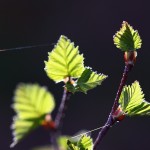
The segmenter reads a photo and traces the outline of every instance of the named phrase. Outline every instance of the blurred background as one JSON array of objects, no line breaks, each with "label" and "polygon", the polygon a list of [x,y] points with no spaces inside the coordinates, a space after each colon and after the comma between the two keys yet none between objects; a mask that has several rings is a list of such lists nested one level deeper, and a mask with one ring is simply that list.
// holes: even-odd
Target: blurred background
[{"label": "blurred background", "polygon": [[[140,81],[141,86],[145,94],[146,100],[150,101],[150,40],[150,9],[149,1],[143,0],[128,0],[124,1],[116,0],[83,0],[81,1],[61,0],[0,0],[0,49],[43,44],[48,44],[51,46],[1,52],[0,53],[0,127],[0,150],[10,150],[9,146],[12,141],[12,136],[10,126],[12,122],[12,116],[16,113],[10,108],[13,101],[13,93],[16,86],[19,82],[32,83],[38,83],[41,85],[46,85],[55,97],[57,105],[56,110],[59,105],[63,91],[61,83],[57,85],[48,78],[44,70],[44,60],[47,60],[47,53],[51,50],[61,34],[65,35],[80,46],[80,51],[85,55],[85,65],[91,67],[99,72],[108,75],[108,79],[104,81],[102,85],[88,92],[88,96],[81,93],[74,94],[69,103],[66,116],[64,122],[62,133],[66,135],[73,135],[80,130],[84,129],[89,130],[102,126],[106,120],[112,106],[124,67],[123,57],[123,53],[114,46],[112,38],[115,33],[121,26],[122,21],[127,21],[136,29],[138,29],[143,41],[143,46],[138,52],[138,56],[136,64],[133,70],[129,75],[128,82],[129,85],[136,80]],[[107,150],[149,150],[149,145],[150,139],[149,135],[150,131],[150,117],[140,117],[138,118],[127,118],[119,124],[116,124],[108,133],[102,142],[98,149]],[[15,147],[14,150],[30,150],[35,147],[49,144],[50,140],[49,135],[42,127],[33,132]],[[95,138],[99,131],[92,133],[92,137]],[[56,111],[53,113],[55,117]]]}]

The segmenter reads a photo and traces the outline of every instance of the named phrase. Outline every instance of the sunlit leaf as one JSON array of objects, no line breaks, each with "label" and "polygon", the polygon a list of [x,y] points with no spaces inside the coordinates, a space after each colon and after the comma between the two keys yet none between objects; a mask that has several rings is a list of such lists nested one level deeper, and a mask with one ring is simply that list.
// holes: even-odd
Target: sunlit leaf
[{"label": "sunlit leaf", "polygon": [[84,60],[83,55],[81,55],[80,56],[78,48],[79,49],[78,45],[76,48],[74,45],[67,37],[63,36],[61,36],[57,43],[52,51],[53,52],[50,52],[48,57],[48,61],[45,61],[45,70],[47,74],[49,77],[50,78],[56,82],[58,82],[63,81],[66,77],[70,77],[77,78],[81,75],[84,69],[83,60]]},{"label": "sunlit leaf", "polygon": [[60,136],[57,141],[58,143],[58,147],[59,145],[60,150],[67,150],[68,145],[67,144],[67,140],[71,137],[67,136]]},{"label": "sunlit leaf", "polygon": [[68,146],[67,150],[80,150],[80,147],[77,146],[77,143],[74,143],[68,140],[67,142]]},{"label": "sunlit leaf", "polygon": [[76,89],[82,92],[87,93],[87,91],[92,89],[99,85],[101,85],[102,81],[107,78],[107,76],[103,74],[97,74],[97,73],[92,71],[90,68],[86,68],[79,79],[77,80],[77,84]]},{"label": "sunlit leaf", "polygon": [[83,149],[88,150],[92,150],[93,148],[93,141],[90,136],[84,136],[86,135],[82,136],[78,143],[78,146],[82,148],[80,149],[82,149],[85,150]]},{"label": "sunlit leaf", "polygon": [[122,24],[122,26],[120,30],[115,34],[113,38],[114,42],[114,44],[115,44],[117,48],[121,49],[123,51],[133,51],[138,49],[141,48],[142,42],[142,41],[139,34],[137,30],[134,30],[132,26],[131,26],[126,22],[124,21]]},{"label": "sunlit leaf", "polygon": [[85,136],[82,136],[78,142],[73,142],[69,140],[68,139],[67,145],[68,143],[68,150],[93,150],[93,141],[89,136],[83,135]]},{"label": "sunlit leaf", "polygon": [[15,117],[14,117],[12,126],[14,138],[13,142],[11,145],[12,148],[14,146],[22,139],[32,130],[36,128],[41,124],[45,117],[45,115],[52,112],[55,106],[54,98],[53,97],[51,93],[44,87],[40,87],[39,85],[35,84],[20,84],[17,88],[15,92],[13,108],[17,114]]},{"label": "sunlit leaf", "polygon": [[125,86],[121,94],[119,102],[122,109],[126,114],[126,115],[130,116],[134,116],[138,115],[136,116],[150,115],[150,103],[144,100],[144,95],[141,88],[139,84],[140,83],[136,81],[130,86]]}]

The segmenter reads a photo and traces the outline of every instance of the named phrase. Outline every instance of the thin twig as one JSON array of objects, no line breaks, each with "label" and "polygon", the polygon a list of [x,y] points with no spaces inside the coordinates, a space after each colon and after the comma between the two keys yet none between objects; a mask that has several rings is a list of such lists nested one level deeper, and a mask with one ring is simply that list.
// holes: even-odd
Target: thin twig
[{"label": "thin twig", "polygon": [[94,143],[94,145],[93,149],[95,150],[100,142],[101,142],[103,138],[106,134],[110,128],[116,121],[115,119],[114,121],[113,114],[116,110],[119,104],[118,103],[120,96],[124,86],[125,85],[127,80],[128,74],[131,70],[133,66],[134,65],[127,64],[129,65],[125,65],[125,67],[121,81],[118,89],[114,103],[108,118],[107,123],[106,121],[105,125],[99,133]]},{"label": "thin twig", "polygon": [[67,102],[70,98],[71,94],[71,92],[68,92],[64,87],[64,91],[62,99],[60,106],[58,110],[58,112],[55,119],[56,128],[59,129],[60,129],[63,123],[63,119],[65,115],[65,111],[67,106]]},{"label": "thin twig", "polygon": [[65,87],[64,90],[60,106],[59,107],[57,114],[55,118],[55,127],[56,125],[55,129],[56,128],[55,130],[51,132],[51,142],[54,147],[55,150],[59,150],[59,147],[57,143],[57,139],[59,138],[60,134],[60,130],[62,126],[63,122],[63,119],[65,115],[65,111],[67,107],[67,102],[70,98],[71,94],[71,92],[68,92]]}]

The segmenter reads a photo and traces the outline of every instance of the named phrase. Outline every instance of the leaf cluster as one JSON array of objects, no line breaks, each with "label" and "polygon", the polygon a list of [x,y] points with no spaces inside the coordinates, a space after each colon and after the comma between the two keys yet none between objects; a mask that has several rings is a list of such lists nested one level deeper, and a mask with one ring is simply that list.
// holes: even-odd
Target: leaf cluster
[{"label": "leaf cluster", "polygon": [[73,42],[72,42],[65,36],[60,36],[60,38],[52,51],[53,52],[48,53],[48,61],[45,61],[45,70],[49,78],[53,80],[57,83],[58,82],[63,81],[67,84],[66,85],[67,90],[73,93],[77,92],[78,91],[82,92],[87,93],[87,91],[96,87],[96,86],[101,84],[103,80],[107,78],[107,76],[103,74],[98,74],[90,69],[92,68],[86,67],[84,65],[84,59],[83,55],[79,53],[79,46],[75,47]]},{"label": "leaf cluster", "polygon": [[[47,76],[55,82],[64,82],[65,91],[66,90],[73,93],[80,92],[86,93],[90,90],[96,87],[102,83],[107,77],[107,76],[101,73],[99,74],[91,69],[92,68],[84,66],[84,59],[83,54],[80,54],[79,47],[74,45],[67,37],[62,35],[59,39],[57,43],[54,47],[52,51],[48,53],[48,59],[45,63],[45,69]],[[44,87],[42,87],[37,84],[20,84],[17,88],[15,92],[13,108],[16,112],[16,116],[14,117],[12,126],[14,138],[13,142],[11,146],[12,148],[27,135],[31,131],[35,129],[47,121],[46,116],[49,116],[48,120],[50,124],[52,120],[51,114],[55,107],[55,101],[53,95]],[[150,103],[144,99],[144,95],[138,81],[136,81],[130,86],[124,86],[119,101],[119,106],[117,110],[121,111],[121,115],[132,116],[139,116],[150,115]],[[132,28],[127,22],[123,22],[122,27],[114,36],[114,42],[115,46],[123,51],[135,51],[141,47],[142,41],[137,31]],[[65,137],[65,136],[58,138],[58,144],[60,149],[69,150],[93,150],[93,143],[92,139],[88,136],[84,135],[77,141],[66,140],[70,137]],[[51,147],[49,148],[53,150],[55,148]]]},{"label": "leaf cluster", "polygon": [[[88,67],[84,67],[84,58],[82,54],[79,54],[79,46],[75,47],[73,42],[71,42],[68,38],[64,36],[60,36],[58,42],[52,51],[48,53],[48,61],[45,61],[45,70],[49,78],[56,82],[64,81],[65,85],[65,88],[69,91],[73,93],[80,91],[85,93],[89,90],[94,88],[102,82],[107,76],[102,74],[98,74]],[[37,84],[19,84],[15,92],[13,108],[17,115],[14,117],[12,126],[14,139],[10,147],[13,147],[27,135],[33,130],[42,125],[50,126],[51,121],[53,121],[51,115],[52,112],[55,107],[55,101],[53,95],[44,87],[42,87]],[[58,143],[63,141],[65,140],[59,140]],[[63,145],[62,143],[58,145]]]}]

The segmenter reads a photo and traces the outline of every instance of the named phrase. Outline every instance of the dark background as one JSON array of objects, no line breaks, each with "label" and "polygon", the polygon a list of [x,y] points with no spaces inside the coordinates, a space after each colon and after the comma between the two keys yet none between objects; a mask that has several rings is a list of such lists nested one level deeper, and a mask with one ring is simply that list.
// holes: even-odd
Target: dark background
[{"label": "dark background", "polygon": [[[19,82],[23,82],[27,83],[32,82],[37,82],[48,87],[51,92],[55,95],[57,106],[59,105],[62,93],[62,84],[57,85],[47,77],[44,71],[44,60],[47,60],[47,53],[52,50],[54,44],[62,34],[68,36],[75,44],[80,46],[81,53],[84,53],[86,65],[91,67],[101,73],[109,75],[108,79],[104,81],[103,85],[90,91],[87,95],[80,93],[74,95],[70,101],[66,116],[64,123],[63,134],[67,134],[72,135],[82,129],[90,130],[103,125],[108,115],[116,93],[124,67],[123,57],[123,53],[114,46],[112,38],[116,31],[120,28],[122,21],[128,21],[134,28],[138,29],[143,41],[143,46],[138,52],[138,57],[137,62],[132,72],[129,76],[128,84],[130,84],[136,80],[140,81],[140,83],[146,96],[146,100],[150,100],[150,64],[150,6],[148,1],[144,0],[140,1],[136,0],[128,0],[124,1],[118,0],[80,0],[78,1],[68,0],[0,0],[0,49],[41,44],[49,44],[52,46],[9,51],[4,52],[0,52],[0,150],[6,150],[10,149],[9,146],[12,141],[12,137],[10,127],[14,113],[10,106],[12,104],[13,92],[16,86]],[[107,150],[149,150],[150,135],[150,119],[147,117],[127,118],[121,123],[113,127],[106,136],[98,149]],[[34,132],[33,132],[15,147],[14,150],[31,150],[31,148],[42,145],[49,145],[49,133],[40,128]],[[96,137],[98,131],[93,133],[93,137]]]}]

